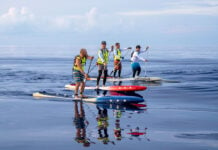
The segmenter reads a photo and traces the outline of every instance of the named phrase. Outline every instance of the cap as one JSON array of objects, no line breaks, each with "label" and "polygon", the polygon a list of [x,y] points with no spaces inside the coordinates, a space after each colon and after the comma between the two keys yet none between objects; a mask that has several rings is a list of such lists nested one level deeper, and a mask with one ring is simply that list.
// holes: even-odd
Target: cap
[{"label": "cap", "polygon": [[106,44],[106,41],[102,41],[101,44]]}]

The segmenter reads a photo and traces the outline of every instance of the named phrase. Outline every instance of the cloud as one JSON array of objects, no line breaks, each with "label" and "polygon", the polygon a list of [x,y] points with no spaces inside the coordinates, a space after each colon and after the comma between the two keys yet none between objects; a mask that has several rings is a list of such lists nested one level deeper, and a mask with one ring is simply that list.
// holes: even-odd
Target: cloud
[{"label": "cloud", "polygon": [[55,26],[59,28],[60,29],[64,29],[62,30],[68,29],[73,27],[75,31],[76,30],[87,30],[93,27],[97,24],[97,19],[96,19],[98,14],[97,13],[97,8],[93,7],[95,8],[91,8],[88,12],[83,15],[71,15],[56,17],[53,21]]},{"label": "cloud", "polygon": [[197,0],[184,0],[182,1],[170,2],[166,4],[173,6],[174,7],[178,6],[178,7],[190,5],[188,6],[208,6],[206,7],[211,6],[218,6],[218,0],[199,0],[201,1]]},{"label": "cloud", "polygon": [[12,7],[10,8],[9,8],[7,12],[1,15],[0,16],[0,25],[13,25],[22,23],[26,23],[30,22],[34,20],[34,14],[29,11],[26,7],[23,7],[19,9],[19,8]]},{"label": "cloud", "polygon": [[191,1],[187,2],[187,1],[180,2],[168,3],[168,8],[163,9],[159,10],[146,10],[136,11],[122,12],[117,13],[122,16],[144,16],[163,15],[205,15],[214,16],[218,16],[218,1],[214,0],[214,1],[209,0],[206,0],[202,1]]}]

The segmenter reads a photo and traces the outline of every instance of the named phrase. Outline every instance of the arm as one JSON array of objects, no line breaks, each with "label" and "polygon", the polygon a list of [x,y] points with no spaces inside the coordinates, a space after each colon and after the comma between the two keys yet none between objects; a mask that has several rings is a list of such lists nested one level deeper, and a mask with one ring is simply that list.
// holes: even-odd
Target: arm
[{"label": "arm", "polygon": [[128,50],[132,50],[132,47],[128,47],[128,48],[121,49],[121,51]]},{"label": "arm", "polygon": [[113,52],[114,56],[117,56],[117,51],[116,48]]},{"label": "arm", "polygon": [[88,56],[87,59],[91,59],[90,60],[94,59],[94,56]]},{"label": "arm", "polygon": [[141,50],[140,52],[142,53],[146,52],[149,48],[149,46],[147,46],[145,50]]},{"label": "arm", "polygon": [[98,56],[104,64],[105,61],[103,55],[101,51],[98,52]]},{"label": "arm", "polygon": [[114,46],[112,45],[110,50],[108,49],[109,52],[112,52],[114,50]]},{"label": "arm", "polygon": [[147,60],[143,58],[138,55],[138,53],[134,53],[133,57],[135,57],[140,60],[142,61],[146,61]]}]

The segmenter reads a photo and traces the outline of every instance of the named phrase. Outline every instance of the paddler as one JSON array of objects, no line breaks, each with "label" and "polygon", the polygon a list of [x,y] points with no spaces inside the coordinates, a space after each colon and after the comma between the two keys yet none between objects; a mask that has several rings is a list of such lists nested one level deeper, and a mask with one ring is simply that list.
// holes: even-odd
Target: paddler
[{"label": "paddler", "polygon": [[[120,49],[120,43],[116,42],[118,43],[115,43],[115,49],[113,50],[114,58],[114,74],[113,76],[115,79],[117,71],[118,71],[118,76],[120,79],[121,75],[122,67],[121,60],[125,58],[123,57],[122,56],[122,52],[120,51],[127,50],[125,49]],[[131,49],[131,47],[127,48],[127,49]]]},{"label": "paddler", "polygon": [[[75,81],[76,85],[75,84],[75,89],[74,98],[76,99],[81,98],[85,98],[85,96],[83,94],[85,86],[85,85],[84,79],[89,77],[88,76],[84,71],[87,59],[93,60],[91,59],[95,58],[93,56],[89,56],[86,49],[82,48],[80,51],[80,55],[77,55],[74,60],[73,71],[73,77]],[[80,95],[79,97],[78,93],[80,87]]]},{"label": "paddler", "polygon": [[131,59],[132,63],[131,65],[133,73],[132,77],[134,78],[137,72],[137,76],[139,76],[141,72],[141,67],[139,63],[141,61],[145,62],[149,61],[145,59],[141,57],[140,58],[140,54],[147,51],[149,48],[149,46],[147,46],[145,50],[141,50],[141,46],[139,44],[138,46],[137,44],[136,49],[131,55]]},{"label": "paddler", "polygon": [[[98,70],[97,85],[96,87],[98,90],[99,86],[99,82],[101,78],[103,72],[104,75],[102,76],[104,77],[103,80],[103,86],[105,86],[108,73],[107,67],[109,59],[109,52],[110,52],[106,47],[106,41],[102,41],[101,43],[101,47],[98,52],[98,58],[97,60]],[[113,51],[113,46],[111,48]]]}]

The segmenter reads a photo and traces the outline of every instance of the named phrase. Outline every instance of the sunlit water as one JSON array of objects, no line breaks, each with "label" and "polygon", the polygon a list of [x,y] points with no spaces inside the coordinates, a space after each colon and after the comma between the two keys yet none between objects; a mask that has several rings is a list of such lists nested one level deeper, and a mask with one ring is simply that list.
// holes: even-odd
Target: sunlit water
[{"label": "sunlit water", "polygon": [[[4,150],[55,149],[82,149],[86,147],[93,149],[182,149],[218,149],[218,84],[218,49],[213,47],[189,48],[162,48],[150,49],[147,54],[142,54],[150,61],[142,66],[143,70],[141,75],[154,76],[160,77],[171,82],[164,82],[156,84],[149,84],[141,82],[123,82],[124,85],[137,84],[148,86],[148,90],[137,93],[143,96],[147,105],[146,109],[140,111],[130,108],[125,111],[123,106],[116,106],[117,109],[102,109],[110,107],[93,104],[68,101],[64,101],[60,99],[36,99],[32,97],[32,92],[43,91],[72,95],[73,91],[68,91],[64,89],[64,85],[72,82],[71,71],[73,58],[79,49],[73,50],[69,47],[1,47],[0,55],[0,149]],[[123,76],[127,77],[131,76],[131,72],[130,63],[128,58],[131,53],[124,53],[125,59],[123,62]],[[90,75],[97,76],[97,68],[94,67]],[[96,95],[96,92],[87,90],[84,94],[91,95]],[[95,81],[87,81],[87,85],[95,85]],[[109,73],[112,71],[112,61],[109,65]],[[91,54],[96,55],[95,51],[91,51]],[[135,132],[140,133],[140,135],[134,135]],[[107,84],[112,85],[109,81]]]}]

